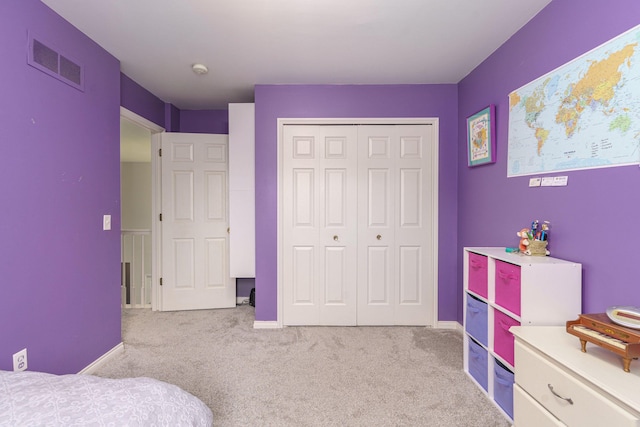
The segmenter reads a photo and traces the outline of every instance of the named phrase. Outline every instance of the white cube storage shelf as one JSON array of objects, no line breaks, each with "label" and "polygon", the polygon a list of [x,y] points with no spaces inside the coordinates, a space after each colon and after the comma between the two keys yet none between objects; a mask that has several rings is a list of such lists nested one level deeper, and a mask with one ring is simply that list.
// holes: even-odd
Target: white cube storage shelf
[{"label": "white cube storage shelf", "polygon": [[509,420],[513,418],[513,373],[516,368],[514,360],[514,337],[509,330],[510,326],[565,325],[567,320],[574,320],[581,313],[582,299],[582,264],[551,257],[529,256],[518,253],[508,253],[504,247],[466,247],[463,254],[464,314],[464,370]]}]

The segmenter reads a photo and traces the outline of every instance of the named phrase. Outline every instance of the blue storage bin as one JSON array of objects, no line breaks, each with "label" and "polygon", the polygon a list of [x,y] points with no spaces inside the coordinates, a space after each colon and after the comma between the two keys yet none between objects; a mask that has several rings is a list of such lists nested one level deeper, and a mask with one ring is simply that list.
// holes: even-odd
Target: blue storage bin
[{"label": "blue storage bin", "polygon": [[472,338],[469,338],[468,351],[468,370],[470,375],[487,391],[488,389],[488,377],[487,350]]},{"label": "blue storage bin", "polygon": [[465,331],[475,339],[486,347],[488,347],[488,307],[487,303],[478,299],[472,295],[467,294]]},{"label": "blue storage bin", "polygon": [[506,366],[497,360],[495,360],[494,377],[494,399],[499,406],[513,419],[513,395],[514,373],[509,370]]},{"label": "blue storage bin", "polygon": [[489,337],[487,322],[488,317],[487,310],[487,303],[478,299],[472,295],[467,294],[467,318],[465,324],[465,329],[469,335],[473,336],[475,340],[481,343],[486,347],[488,347]]}]

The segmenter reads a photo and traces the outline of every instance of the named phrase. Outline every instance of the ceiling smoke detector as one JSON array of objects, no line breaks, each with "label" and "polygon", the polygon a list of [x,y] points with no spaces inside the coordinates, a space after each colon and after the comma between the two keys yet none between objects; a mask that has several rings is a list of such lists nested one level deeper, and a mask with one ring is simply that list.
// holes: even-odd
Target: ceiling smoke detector
[{"label": "ceiling smoke detector", "polygon": [[208,69],[205,65],[201,64],[193,64],[192,67],[193,72],[198,75],[203,75],[208,73]]}]

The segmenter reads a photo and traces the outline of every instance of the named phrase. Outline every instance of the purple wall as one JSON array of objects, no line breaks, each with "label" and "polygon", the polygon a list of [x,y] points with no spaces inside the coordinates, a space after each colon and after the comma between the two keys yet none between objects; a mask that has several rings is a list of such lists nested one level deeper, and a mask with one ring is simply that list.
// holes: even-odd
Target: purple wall
[{"label": "purple wall", "polygon": [[[12,370],[12,354],[27,347],[29,370],[57,373],[77,372],[121,342],[120,283],[119,127],[120,83],[119,62],[113,57],[37,0],[4,0],[0,7],[0,47],[3,57],[0,73],[0,122],[3,132],[3,152],[0,158],[0,191],[3,207],[0,211],[0,252],[2,279],[0,286],[0,370]],[[26,64],[28,31],[40,40],[75,59],[84,66],[85,91],[81,92]],[[112,231],[102,231],[102,214],[112,215]]]},{"label": "purple wall", "polygon": [[181,110],[180,115],[180,131],[187,133],[228,134],[228,110]]},{"label": "purple wall", "polygon": [[[550,248],[553,256],[583,263],[583,312],[602,312],[610,305],[640,305],[640,280],[637,273],[638,253],[635,232],[640,209],[640,170],[635,166],[556,173],[550,175],[569,175],[568,187],[527,188],[529,177],[506,178],[508,112],[508,93],[577,57],[640,23],[640,3],[635,0],[619,0],[615,2],[603,2],[599,0],[555,0],[459,84],[458,143],[459,196],[458,264],[464,246],[516,246],[518,241],[515,233],[535,219],[552,221]],[[497,163],[470,169],[466,165],[465,118],[490,103],[497,104]],[[462,274],[458,268],[457,320],[462,321]]]},{"label": "purple wall", "polygon": [[277,319],[277,118],[330,118],[423,117],[436,117],[440,118],[439,151],[439,236],[439,320],[455,320],[458,294],[456,288],[457,266],[456,262],[457,198],[457,182],[456,163],[458,158],[456,121],[457,109],[457,85],[317,86],[259,85],[255,87],[256,125],[256,211],[261,213],[256,218],[256,321],[271,321]]},{"label": "purple wall", "polygon": [[121,106],[161,126],[166,128],[165,123],[165,103],[140,85],[124,74],[121,74],[120,103]]},{"label": "purple wall", "polygon": [[180,110],[176,107],[169,103],[165,103],[165,123],[164,127],[167,132],[180,132]]},{"label": "purple wall", "polygon": [[124,74],[121,74],[121,87],[120,92],[121,106],[161,126],[168,132],[223,134],[228,134],[228,110],[181,110],[169,103],[164,102]]},{"label": "purple wall", "polygon": [[251,289],[255,287],[255,279],[251,278],[236,278],[236,297],[249,297]]}]

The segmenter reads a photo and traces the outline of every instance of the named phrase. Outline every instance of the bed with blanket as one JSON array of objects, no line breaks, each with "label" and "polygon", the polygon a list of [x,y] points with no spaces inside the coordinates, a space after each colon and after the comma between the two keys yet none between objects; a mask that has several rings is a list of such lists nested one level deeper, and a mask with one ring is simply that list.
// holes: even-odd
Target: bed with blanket
[{"label": "bed with blanket", "polygon": [[111,379],[82,374],[68,375],[56,375],[29,371],[21,372],[0,371],[0,426],[201,426],[213,426],[213,413],[201,400],[176,386],[150,378]]}]

